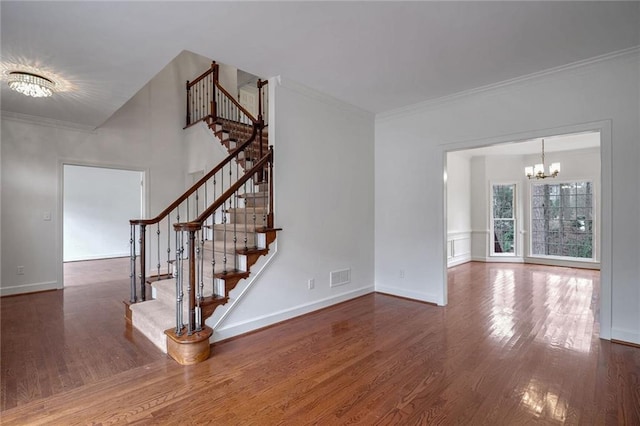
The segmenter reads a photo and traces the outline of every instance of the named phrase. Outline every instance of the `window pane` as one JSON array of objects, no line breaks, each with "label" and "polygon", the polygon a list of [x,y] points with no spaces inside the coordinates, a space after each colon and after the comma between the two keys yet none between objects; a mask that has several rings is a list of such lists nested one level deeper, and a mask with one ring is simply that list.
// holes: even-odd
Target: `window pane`
[{"label": "window pane", "polygon": [[[492,254],[508,254],[515,255],[515,214],[514,210],[515,184],[507,184],[503,185],[492,185],[492,208],[491,212],[493,225]],[[541,205],[541,215],[543,210]]]},{"label": "window pane", "polygon": [[502,219],[494,221],[494,253],[514,253],[515,249],[514,244],[514,219]]},{"label": "window pane", "polygon": [[593,258],[593,252],[593,195],[591,182],[566,182],[553,184],[533,184],[531,189],[531,249],[533,255],[547,255],[580,258]]},{"label": "window pane", "polygon": [[493,218],[513,218],[513,195],[514,197],[513,185],[493,185]]}]

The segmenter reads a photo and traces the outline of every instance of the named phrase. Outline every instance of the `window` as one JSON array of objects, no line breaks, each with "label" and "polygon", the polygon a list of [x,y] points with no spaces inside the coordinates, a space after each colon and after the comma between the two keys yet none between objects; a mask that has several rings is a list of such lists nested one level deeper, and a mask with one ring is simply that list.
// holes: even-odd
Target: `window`
[{"label": "window", "polygon": [[493,184],[492,188],[492,240],[491,255],[515,255],[515,237],[516,233],[515,208],[515,184]]},{"label": "window", "polygon": [[587,259],[593,259],[593,186],[591,182],[584,181],[542,184],[533,183],[531,187],[531,255],[536,256],[548,256]]}]

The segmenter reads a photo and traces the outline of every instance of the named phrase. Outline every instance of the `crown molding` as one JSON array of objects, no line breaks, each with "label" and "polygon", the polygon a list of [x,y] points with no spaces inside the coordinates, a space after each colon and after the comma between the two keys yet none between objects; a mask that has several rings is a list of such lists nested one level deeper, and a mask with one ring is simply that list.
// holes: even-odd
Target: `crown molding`
[{"label": "crown molding", "polygon": [[374,113],[345,102],[317,90],[296,82],[287,78],[283,78],[282,76],[277,76],[272,79],[277,86],[283,87],[310,98],[346,112],[353,113],[365,119],[373,121],[376,118]]},{"label": "crown molding", "polygon": [[636,55],[640,53],[640,45],[625,49],[560,66],[487,85],[428,100],[415,104],[380,113],[376,115],[376,122],[383,122],[408,115],[418,113],[424,110],[473,95],[516,85],[572,70],[578,69],[619,58]]},{"label": "crown molding", "polygon": [[4,110],[0,110],[0,118],[20,122],[61,129],[79,131],[87,133],[96,133],[96,127],[59,120],[25,114]]}]

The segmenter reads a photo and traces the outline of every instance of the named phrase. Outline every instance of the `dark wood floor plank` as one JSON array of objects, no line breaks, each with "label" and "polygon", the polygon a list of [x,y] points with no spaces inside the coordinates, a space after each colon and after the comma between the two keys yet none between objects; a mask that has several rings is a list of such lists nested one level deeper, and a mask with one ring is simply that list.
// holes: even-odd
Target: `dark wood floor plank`
[{"label": "dark wood floor plank", "polygon": [[[598,338],[599,272],[531,265],[469,263],[449,270],[449,307],[439,307],[379,294],[371,294],[285,323],[212,346],[212,357],[204,363],[186,367],[175,364],[124,323],[120,301],[127,293],[126,281],[112,280],[110,286],[82,285],[61,292],[2,299],[2,424],[197,424],[207,422],[219,425],[326,424],[471,424],[476,425],[555,424],[640,424],[640,349],[603,341]],[[20,330],[26,323],[35,329],[27,337]]]}]

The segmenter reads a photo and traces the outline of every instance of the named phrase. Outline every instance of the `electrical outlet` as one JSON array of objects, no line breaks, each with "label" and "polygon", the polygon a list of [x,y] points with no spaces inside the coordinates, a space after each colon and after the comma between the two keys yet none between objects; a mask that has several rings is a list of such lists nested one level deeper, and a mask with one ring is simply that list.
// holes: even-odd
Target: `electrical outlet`
[{"label": "electrical outlet", "polygon": [[17,275],[24,275],[25,271],[24,270],[24,266],[18,266],[17,269]]},{"label": "electrical outlet", "polygon": [[405,272],[402,268],[399,273],[399,276],[402,280],[405,276]]},{"label": "electrical outlet", "polygon": [[308,280],[308,289],[311,290],[315,288],[315,278],[314,280],[313,278]]}]

